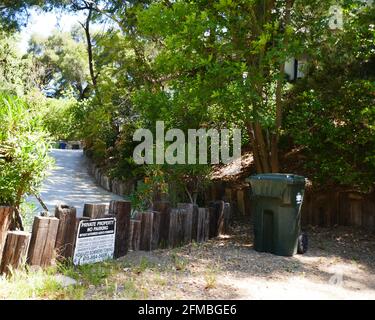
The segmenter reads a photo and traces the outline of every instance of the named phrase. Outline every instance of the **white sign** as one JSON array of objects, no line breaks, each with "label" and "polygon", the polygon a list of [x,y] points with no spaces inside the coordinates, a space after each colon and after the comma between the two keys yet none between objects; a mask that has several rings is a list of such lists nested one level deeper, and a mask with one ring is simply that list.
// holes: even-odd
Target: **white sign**
[{"label": "white sign", "polygon": [[296,201],[297,205],[301,205],[303,200],[303,195],[302,197],[301,193],[298,192],[296,196]]},{"label": "white sign", "polygon": [[338,5],[332,5],[329,10],[329,12],[331,16],[329,20],[329,25],[330,29],[334,30],[337,29],[343,29],[343,9]]},{"label": "white sign", "polygon": [[116,220],[115,218],[102,218],[100,219],[84,220],[80,222],[78,229],[73,260],[74,265],[79,265],[98,262],[110,259],[113,259],[115,244]]}]

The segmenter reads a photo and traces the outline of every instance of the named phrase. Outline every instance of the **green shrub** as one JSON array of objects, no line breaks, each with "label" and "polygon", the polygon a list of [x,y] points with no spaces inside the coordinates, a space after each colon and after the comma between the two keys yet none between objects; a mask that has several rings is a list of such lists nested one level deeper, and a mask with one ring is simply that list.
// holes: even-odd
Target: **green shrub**
[{"label": "green shrub", "polygon": [[79,107],[78,101],[68,93],[65,96],[58,99],[54,98],[48,98],[38,91],[34,91],[27,96],[27,102],[31,109],[41,115],[44,128],[48,131],[53,139],[58,140],[76,140],[80,139],[79,124],[75,116],[76,111]]},{"label": "green shrub", "polygon": [[365,191],[374,186],[375,176],[375,66],[374,36],[375,6],[369,6],[358,10],[359,3],[355,4],[350,1],[343,4],[344,12],[344,27],[341,31],[327,33],[325,40],[316,42],[314,38],[309,43],[309,49],[307,62],[304,67],[305,77],[297,81],[293,89],[289,94],[290,98],[286,107],[285,132],[304,153],[306,157],[305,164],[306,170],[314,181],[326,186],[336,184],[353,187],[359,187]]},{"label": "green shrub", "polygon": [[58,140],[76,140],[77,134],[75,131],[75,120],[73,116],[73,111],[77,103],[77,102],[74,98],[70,98],[55,99],[47,98],[44,110],[44,124],[46,129],[50,133],[52,137]]},{"label": "green shrub", "polygon": [[364,190],[370,188],[375,180],[375,100],[374,96],[375,88],[375,82],[364,80],[350,80],[336,87],[334,93],[330,92],[330,88],[327,83],[325,88],[315,90],[306,88],[296,88],[294,95],[290,102],[293,107],[290,107],[286,120],[286,129],[298,146],[302,147],[306,155],[305,168],[312,173],[311,179],[324,185],[335,184],[358,186]]},{"label": "green shrub", "polygon": [[36,193],[46,175],[47,170],[50,166],[53,160],[48,156],[49,144],[49,139],[47,133],[43,130],[41,116],[29,110],[28,105],[22,100],[18,98],[4,94],[0,94],[0,200],[0,205],[10,205],[18,207],[26,194]]}]

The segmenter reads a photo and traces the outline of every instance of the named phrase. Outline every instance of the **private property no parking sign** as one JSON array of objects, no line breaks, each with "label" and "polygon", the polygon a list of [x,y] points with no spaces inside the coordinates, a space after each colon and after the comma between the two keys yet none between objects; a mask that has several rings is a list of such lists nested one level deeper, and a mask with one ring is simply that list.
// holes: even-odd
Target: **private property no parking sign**
[{"label": "private property no parking sign", "polygon": [[102,218],[100,219],[84,220],[79,223],[74,254],[73,262],[75,265],[79,265],[98,262],[110,259],[113,259],[115,244],[116,222],[116,218]]}]

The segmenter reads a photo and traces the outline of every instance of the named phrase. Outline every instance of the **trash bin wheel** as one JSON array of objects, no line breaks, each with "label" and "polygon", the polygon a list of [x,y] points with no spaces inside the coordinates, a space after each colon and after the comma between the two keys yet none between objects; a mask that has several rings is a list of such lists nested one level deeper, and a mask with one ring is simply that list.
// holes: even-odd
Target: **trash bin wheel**
[{"label": "trash bin wheel", "polygon": [[306,233],[301,233],[299,237],[298,238],[298,246],[297,250],[298,254],[303,254],[307,252],[308,248],[308,237]]}]

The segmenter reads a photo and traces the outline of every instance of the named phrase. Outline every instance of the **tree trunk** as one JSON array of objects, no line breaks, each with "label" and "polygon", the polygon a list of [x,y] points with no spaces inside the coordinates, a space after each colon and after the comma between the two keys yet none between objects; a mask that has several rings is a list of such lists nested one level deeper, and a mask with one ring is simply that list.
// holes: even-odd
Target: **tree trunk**
[{"label": "tree trunk", "polygon": [[92,81],[93,86],[96,90],[97,85],[97,81],[96,80],[97,76],[95,74],[93,60],[92,43],[90,31],[90,23],[92,15],[93,7],[94,6],[90,3],[88,7],[89,12],[88,13],[85,24],[84,29],[86,37],[89,67],[90,76]]},{"label": "tree trunk", "polygon": [[[279,65],[279,78],[276,84],[276,110],[275,127],[272,133],[269,141],[264,138],[264,134],[260,125],[258,122],[248,124],[247,128],[253,149],[254,162],[258,173],[276,172],[280,172],[278,155],[279,151],[278,145],[280,132],[282,123],[282,96],[283,80],[285,65],[285,60]],[[256,9],[253,13],[254,19],[258,21],[251,25],[260,27],[253,30],[254,34],[259,36],[264,31],[263,28],[267,23],[272,23],[272,11],[277,5],[277,1],[260,1]],[[266,51],[262,50],[258,55],[248,55],[247,60],[248,66],[259,70],[259,74],[265,77],[269,77],[269,70],[263,68],[263,59]],[[291,10],[295,0],[285,0],[285,16],[283,20],[280,24],[280,28],[284,30],[283,50],[287,50],[288,39],[285,31],[290,23],[291,19]],[[263,97],[263,84],[260,82],[258,90],[259,97]]]},{"label": "tree trunk", "polygon": [[264,174],[265,173],[271,172],[271,169],[269,161],[269,152],[264,136],[261,126],[259,122],[255,122],[254,128],[255,130],[255,135],[257,143],[259,146],[259,154]]},{"label": "tree trunk", "polygon": [[261,173],[264,171],[260,160],[259,149],[256,138],[255,139],[255,134],[253,126],[251,123],[247,123],[247,127],[248,133],[252,147],[254,161],[257,173]]},{"label": "tree trunk", "polygon": [[[285,61],[281,61],[279,69],[279,77],[277,81],[276,88],[276,112],[275,127],[275,131],[272,135],[271,142],[271,162],[272,172],[276,173],[280,171],[279,166],[279,160],[278,156],[279,148],[278,150],[279,137],[282,124],[282,90],[284,81],[283,77],[285,72]],[[294,0],[287,0],[285,7],[285,17],[283,29],[286,31],[291,21],[291,9],[294,3]],[[283,45],[285,50],[288,44],[289,40],[285,31],[284,33]]]},{"label": "tree trunk", "polygon": [[284,73],[285,63],[280,64],[280,73],[279,78],[276,85],[276,111],[275,128],[275,132],[272,133],[271,140],[271,168],[273,173],[279,173],[279,163],[278,154],[279,148],[278,150],[279,134],[281,129],[282,119],[282,90],[283,82],[281,78]]}]

